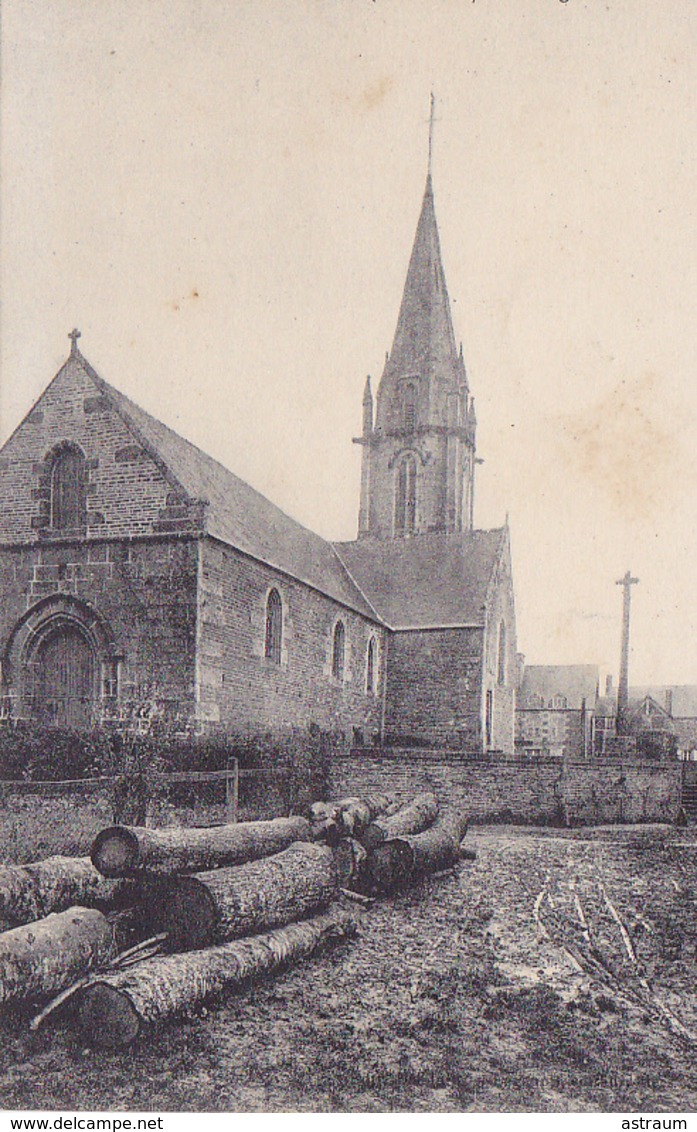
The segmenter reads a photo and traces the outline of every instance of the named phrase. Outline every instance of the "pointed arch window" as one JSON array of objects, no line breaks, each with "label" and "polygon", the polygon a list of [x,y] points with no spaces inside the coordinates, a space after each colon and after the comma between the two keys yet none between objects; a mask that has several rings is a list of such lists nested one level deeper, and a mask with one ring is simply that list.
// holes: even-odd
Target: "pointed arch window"
[{"label": "pointed arch window", "polygon": [[506,681],[506,676],[507,658],[506,654],[507,646],[507,635],[505,622],[502,621],[499,626],[498,645],[497,680],[499,685],[504,685]]},{"label": "pointed arch window", "polygon": [[366,661],[366,693],[369,695],[375,695],[376,689],[376,642],[374,637],[371,637],[368,643]]},{"label": "pointed arch window", "polygon": [[86,468],[84,454],[76,447],[71,446],[61,449],[54,458],[51,470],[50,490],[51,498],[51,526],[55,529],[73,529],[83,527],[86,522]]},{"label": "pointed arch window", "polygon": [[395,534],[400,535],[405,535],[413,533],[415,529],[416,505],[416,478],[417,472],[415,459],[411,456],[407,456],[400,463],[397,470],[395,506]]},{"label": "pointed arch window", "polygon": [[275,588],[270,591],[267,599],[266,608],[265,657],[280,665],[282,653],[283,611],[281,598],[278,592]]},{"label": "pointed arch window", "polygon": [[334,628],[332,654],[332,676],[338,680],[343,680],[345,668],[345,627],[342,621],[338,620]]},{"label": "pointed arch window", "polygon": [[408,433],[413,433],[415,429],[416,421],[415,387],[413,383],[408,383],[404,389],[403,400],[403,427]]}]

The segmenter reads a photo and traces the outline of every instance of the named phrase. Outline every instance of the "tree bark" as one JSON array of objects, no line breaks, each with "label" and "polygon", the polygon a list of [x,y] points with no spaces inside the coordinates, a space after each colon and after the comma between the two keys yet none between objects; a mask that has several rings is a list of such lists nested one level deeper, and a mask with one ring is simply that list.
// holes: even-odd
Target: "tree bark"
[{"label": "tree bark", "polygon": [[56,856],[41,861],[19,866],[13,865],[0,866],[0,919],[14,926],[42,919],[50,913],[63,911],[76,905],[108,909],[122,903],[132,886],[128,882],[109,880],[96,870],[88,857],[80,858]]},{"label": "tree bark", "polygon": [[350,837],[344,837],[335,848],[335,858],[339,887],[352,887],[356,885],[360,886],[365,868],[368,855],[366,850],[357,839]]},{"label": "tree bark", "polygon": [[52,996],[92,969],[109,962],[116,953],[113,928],[104,915],[97,910],[73,907],[60,913],[52,913],[44,918],[0,934],[0,1002]]},{"label": "tree bark", "polygon": [[142,869],[163,874],[199,871],[237,864],[278,853],[294,842],[311,840],[310,826],[303,817],[293,817],[246,823],[233,823],[218,827],[149,829],[137,827],[116,826],[100,831],[92,847],[92,860],[96,868],[106,877],[130,876]]},{"label": "tree bark", "polygon": [[337,890],[337,875],[332,851],[326,846],[309,843],[296,843],[279,854],[232,868],[218,869],[190,876],[156,877],[144,878],[142,890],[143,927],[149,935],[168,933],[168,950],[195,949],[288,923],[329,904]]},{"label": "tree bark", "polygon": [[400,836],[416,834],[424,830],[438,818],[439,806],[436,797],[428,792],[415,797],[409,805],[403,807],[389,816],[379,817],[370,824],[360,839],[368,850],[372,850],[384,842]]},{"label": "tree bark", "polygon": [[238,986],[246,980],[271,973],[311,955],[323,945],[350,937],[356,930],[355,920],[346,910],[337,908],[322,915],[254,937],[198,951],[153,958],[122,972],[103,976],[81,992],[77,1018],[85,1038],[95,1045],[110,1048],[122,1048],[134,1041],[148,1026],[163,1022],[182,1012]]},{"label": "tree bark", "polygon": [[365,882],[369,892],[377,894],[391,891],[414,881],[420,876],[452,867],[460,858],[460,843],[467,830],[467,820],[461,815],[453,813],[444,814],[434,825],[420,833],[392,838],[369,853],[365,873]]}]

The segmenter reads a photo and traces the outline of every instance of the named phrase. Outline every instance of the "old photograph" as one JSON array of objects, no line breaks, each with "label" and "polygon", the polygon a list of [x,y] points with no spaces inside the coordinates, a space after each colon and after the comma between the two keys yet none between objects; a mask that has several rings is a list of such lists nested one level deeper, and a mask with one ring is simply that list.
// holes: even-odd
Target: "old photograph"
[{"label": "old photograph", "polygon": [[697,1101],[697,525],[696,246],[697,9],[676,0],[258,0],[3,0],[0,16],[0,1110],[131,1115],[145,1131],[165,1114],[412,1113],[654,1113],[652,1127],[683,1128]]}]

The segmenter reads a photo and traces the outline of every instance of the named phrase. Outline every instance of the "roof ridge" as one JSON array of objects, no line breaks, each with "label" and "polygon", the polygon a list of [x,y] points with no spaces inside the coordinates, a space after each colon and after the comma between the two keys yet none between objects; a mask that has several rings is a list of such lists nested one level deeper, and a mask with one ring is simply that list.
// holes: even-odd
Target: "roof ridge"
[{"label": "roof ridge", "polygon": [[[322,593],[335,602],[381,623],[382,620],[346,568],[330,541],[292,516],[214,457],[143,408],[101,376],[77,349],[67,361],[76,361],[99,391],[105,395],[114,410],[170,483],[190,502],[206,505],[203,533]],[[270,530],[274,531],[275,551],[269,539]],[[266,512],[260,523],[255,521]]]},{"label": "roof ridge", "polygon": [[[107,396],[115,411],[138,442],[147,453],[171,485],[191,502],[208,502],[204,500],[195,500],[154,446],[134,421],[128,411],[128,404],[133,404],[139,411],[150,417],[148,413],[98,374],[94,368],[76,346],[68,361],[76,359],[86,374],[103,394]],[[150,418],[162,427],[169,427],[153,418]],[[128,403],[124,408],[123,401]],[[186,440],[182,436],[179,440]]]}]

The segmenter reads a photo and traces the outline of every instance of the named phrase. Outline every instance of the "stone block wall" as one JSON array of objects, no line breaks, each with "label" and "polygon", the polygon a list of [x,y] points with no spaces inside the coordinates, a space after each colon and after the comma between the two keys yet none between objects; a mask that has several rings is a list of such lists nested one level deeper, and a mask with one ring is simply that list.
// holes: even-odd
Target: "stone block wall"
[{"label": "stone block wall", "polygon": [[484,630],[480,628],[401,631],[390,637],[389,650],[385,729],[388,736],[417,739],[434,744],[449,743],[475,750],[481,747],[482,739],[481,733],[482,639]]},{"label": "stone block wall", "polygon": [[496,822],[545,825],[580,825],[625,822],[672,821],[681,805],[681,766],[677,763],[608,762],[603,760],[568,761],[544,758],[525,761],[463,757],[454,752],[402,750],[356,750],[347,755],[336,754],[330,769],[330,798],[380,792],[392,792],[405,801],[420,791],[433,791],[442,803],[462,809],[471,822],[481,824]]},{"label": "stone block wall", "polygon": [[[384,666],[384,630],[378,625],[292,578],[209,537],[202,544],[199,686],[199,716],[203,722],[223,724],[238,732],[276,731],[315,723],[325,731],[342,732],[350,743],[354,727],[362,731],[367,741],[380,728]],[[283,614],[280,664],[265,655],[266,604],[272,587],[279,593]],[[333,633],[338,619],[345,628],[345,655],[343,680],[332,676]],[[372,692],[367,691],[367,658],[370,639],[375,643],[375,686]]]},{"label": "stone block wall", "polygon": [[25,624],[34,635],[56,615],[70,616],[88,628],[98,620],[108,640],[108,650],[99,659],[111,658],[119,665],[119,707],[126,712],[157,699],[167,721],[193,716],[195,685],[197,551],[195,542],[177,538],[95,543],[84,540],[53,545],[0,549],[0,648],[5,702],[14,718],[22,718],[21,692],[23,651],[21,640]]}]

